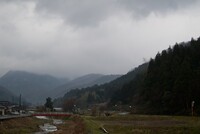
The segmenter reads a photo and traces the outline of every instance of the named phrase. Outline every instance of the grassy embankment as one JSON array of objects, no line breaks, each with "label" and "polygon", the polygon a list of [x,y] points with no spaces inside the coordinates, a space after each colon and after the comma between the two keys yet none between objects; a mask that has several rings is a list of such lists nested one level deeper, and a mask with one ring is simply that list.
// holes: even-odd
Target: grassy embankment
[{"label": "grassy embankment", "polygon": [[[39,125],[42,125],[46,123],[52,123],[52,120],[45,120],[39,119],[32,117],[27,117],[25,118],[18,118],[9,120],[5,120],[0,122],[0,134],[34,134],[32,133],[42,131],[39,129]],[[56,119],[61,119],[65,122],[63,124],[59,125],[57,125],[58,131],[57,131],[51,134],[86,134],[84,121],[83,120],[80,116],[78,116],[74,115],[76,116],[55,118]]]},{"label": "grassy embankment", "polygon": [[[57,126],[59,130],[55,134],[69,134],[103,134],[103,131],[99,127],[103,127],[111,134],[167,134],[200,134],[200,117],[195,117],[173,116],[165,116],[131,115],[124,115],[122,116],[118,115],[114,115],[109,117],[99,117],[83,116],[82,118],[78,116],[74,116],[64,119],[64,124]],[[50,120],[43,120],[30,117],[22,118],[2,121],[0,125],[0,134],[27,134],[39,131],[38,126],[45,123]]]},{"label": "grassy embankment", "polygon": [[27,117],[23,118],[19,118],[13,119],[8,120],[0,121],[0,134],[27,134],[35,132],[40,131],[39,129],[39,125],[43,125],[45,123],[49,122],[49,120],[44,120],[38,119],[34,117]]},{"label": "grassy embankment", "polygon": [[100,130],[100,127],[104,127],[109,133],[110,134],[200,134],[200,117],[194,117],[174,116],[167,116],[137,115],[126,115],[122,116],[116,115],[112,115],[114,116],[106,117],[91,117],[89,116],[83,117],[86,124],[86,127],[89,133],[94,134],[103,134],[103,130]]}]

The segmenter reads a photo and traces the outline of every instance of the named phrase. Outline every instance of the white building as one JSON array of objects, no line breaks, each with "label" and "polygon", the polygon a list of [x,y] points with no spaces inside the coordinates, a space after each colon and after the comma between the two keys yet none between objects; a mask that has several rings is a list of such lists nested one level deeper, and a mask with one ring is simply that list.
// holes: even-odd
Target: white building
[{"label": "white building", "polygon": [[6,115],[5,114],[6,107],[2,105],[0,105],[0,116]]}]

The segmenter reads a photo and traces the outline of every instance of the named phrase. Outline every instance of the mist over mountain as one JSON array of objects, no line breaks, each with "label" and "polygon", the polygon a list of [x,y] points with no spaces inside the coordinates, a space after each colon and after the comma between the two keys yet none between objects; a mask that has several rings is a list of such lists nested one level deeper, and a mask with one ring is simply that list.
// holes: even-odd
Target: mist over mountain
[{"label": "mist over mountain", "polygon": [[[22,71],[10,71],[0,78],[0,84],[10,90],[14,95],[10,94],[8,98],[12,98],[12,96],[18,96],[21,94],[23,98],[24,98],[29,102],[33,104],[43,104],[46,98],[49,97],[56,98],[54,97],[62,96],[64,92],[65,93],[71,89],[78,88],[83,88],[95,85],[98,85],[106,83],[111,81],[119,77],[121,75],[110,75],[94,74],[90,74],[76,78],[76,79],[69,81],[69,79],[65,78],[58,78],[48,75],[35,74],[33,73]],[[7,91],[7,95],[8,97],[8,93]]]},{"label": "mist over mountain", "polygon": [[71,99],[75,99],[77,103],[77,106],[86,108],[88,106],[98,103],[106,102],[111,99],[114,93],[119,90],[126,84],[133,80],[139,74],[146,71],[148,67],[148,63],[144,63],[126,74],[118,77],[119,78],[114,79],[111,81],[107,83],[105,83],[101,85],[94,85],[90,87],[82,88],[83,89],[78,88],[71,90],[68,92],[65,91],[65,94],[63,91],[64,96],[60,98],[58,98],[54,101],[54,105],[58,106],[62,106],[62,104]]},{"label": "mist over mountain", "polygon": [[0,101],[6,101],[15,102],[17,99],[17,97],[7,89],[5,87],[1,86],[0,87]]},{"label": "mist over mountain", "polygon": [[102,84],[109,83],[111,81],[116,79],[122,75],[110,75],[94,74],[87,74],[89,75],[85,75],[77,78],[73,80],[68,82],[65,84],[59,87],[58,87],[50,92],[52,97],[54,97],[54,98],[63,96],[63,94],[64,94],[72,89],[79,88],[84,88],[96,85],[100,85]]},{"label": "mist over mountain", "polygon": [[187,115],[191,114],[191,103],[195,101],[195,110],[196,114],[200,114],[200,103],[199,98],[200,90],[200,86],[199,82],[200,78],[200,37],[196,40],[192,38],[192,40],[188,42],[176,43],[174,46],[160,52],[152,59],[147,63],[141,65],[136,68],[128,73],[109,83],[102,85],[98,86],[94,86],[82,89],[75,89],[68,92],[61,98],[55,100],[55,104],[58,105],[67,104],[70,100],[74,100],[76,106],[83,108],[86,108],[103,103],[109,105],[107,106],[111,108],[116,105],[125,106],[134,106],[134,107],[138,113],[156,114],[179,115]]},{"label": "mist over mountain", "polygon": [[22,94],[23,97],[28,101],[35,104],[44,102],[47,96],[47,92],[63,84],[69,80],[65,79],[62,79],[58,78],[48,75],[41,75],[27,72],[23,71],[10,71],[0,78],[0,85],[1,85],[7,88],[16,95]]}]

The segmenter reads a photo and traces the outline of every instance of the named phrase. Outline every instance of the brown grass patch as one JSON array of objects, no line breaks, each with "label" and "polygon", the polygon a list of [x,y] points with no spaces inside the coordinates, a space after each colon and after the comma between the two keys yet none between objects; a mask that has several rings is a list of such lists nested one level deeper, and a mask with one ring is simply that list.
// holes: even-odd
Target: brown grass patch
[{"label": "brown grass patch", "polygon": [[64,120],[64,124],[58,125],[57,128],[58,126],[58,131],[57,131],[52,134],[67,134],[65,133],[70,134],[84,134],[86,133],[85,126],[85,125],[82,118],[78,116],[73,116],[68,119],[69,120]]},{"label": "brown grass patch", "polygon": [[26,134],[34,132],[39,131],[39,127],[38,126],[43,124],[48,121],[44,120],[38,119],[34,117],[27,117],[23,118],[18,118],[14,119],[6,120],[0,122],[0,134]]}]

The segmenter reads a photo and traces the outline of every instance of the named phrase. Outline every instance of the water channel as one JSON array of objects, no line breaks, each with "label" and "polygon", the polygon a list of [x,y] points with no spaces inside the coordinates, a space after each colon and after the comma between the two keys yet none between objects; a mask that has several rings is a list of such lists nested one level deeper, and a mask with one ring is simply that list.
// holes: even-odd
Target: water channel
[{"label": "water channel", "polygon": [[[57,131],[57,129],[56,125],[62,124],[64,122],[62,120],[58,119],[53,119],[53,126],[52,124],[46,123],[43,125],[41,125],[39,126],[41,131],[40,132],[36,132],[33,134],[46,134]],[[41,119],[52,120],[50,118],[43,116],[36,116],[36,118]]]}]

